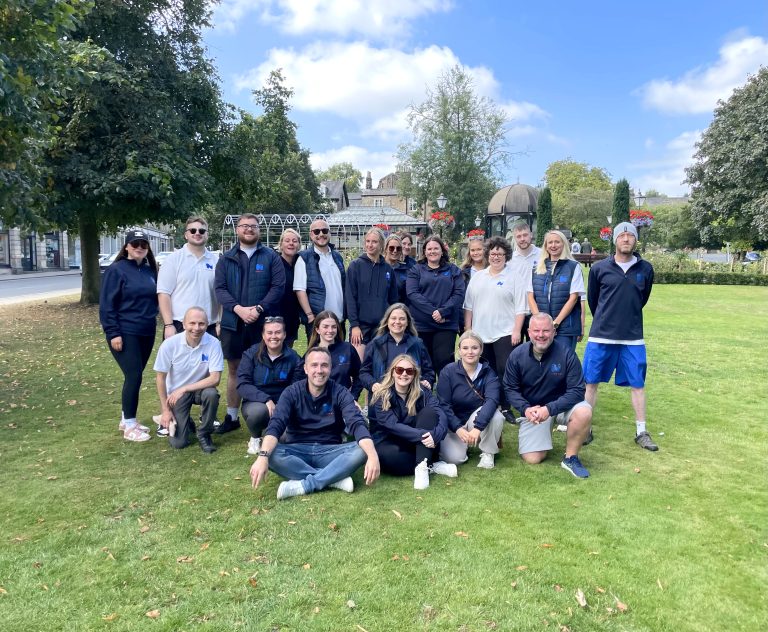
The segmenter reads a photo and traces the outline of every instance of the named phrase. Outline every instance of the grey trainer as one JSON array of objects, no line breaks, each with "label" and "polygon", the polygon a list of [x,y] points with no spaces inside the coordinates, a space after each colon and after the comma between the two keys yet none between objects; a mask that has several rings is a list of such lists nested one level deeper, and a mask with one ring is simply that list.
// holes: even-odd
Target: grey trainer
[{"label": "grey trainer", "polygon": [[650,451],[658,451],[658,447],[653,441],[650,434],[646,431],[639,433],[635,438],[635,442],[641,447]]}]

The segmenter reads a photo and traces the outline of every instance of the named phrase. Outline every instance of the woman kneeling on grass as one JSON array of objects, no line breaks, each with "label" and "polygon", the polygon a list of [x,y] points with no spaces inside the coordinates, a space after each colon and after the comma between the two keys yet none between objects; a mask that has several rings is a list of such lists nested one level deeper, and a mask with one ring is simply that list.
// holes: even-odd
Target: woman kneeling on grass
[{"label": "woman kneeling on grass", "polygon": [[376,385],[371,403],[376,413],[371,419],[371,432],[383,471],[398,476],[408,475],[414,471],[414,489],[426,489],[429,485],[429,472],[452,477],[457,477],[457,469],[455,465],[433,460],[439,453],[440,443],[447,433],[446,416],[438,401],[429,390],[419,384],[420,372],[418,365],[409,355],[401,354],[394,359],[380,384]]},{"label": "woman kneeling on grass", "polygon": [[467,452],[469,447],[479,446],[481,452],[478,467],[488,469],[494,468],[494,455],[499,452],[498,444],[503,430],[504,418],[499,409],[501,386],[496,374],[487,362],[481,360],[483,343],[479,335],[469,329],[459,338],[459,360],[446,366],[440,373],[437,389],[437,394],[447,413],[449,431],[441,444],[440,457],[450,463],[463,463],[468,459]]}]

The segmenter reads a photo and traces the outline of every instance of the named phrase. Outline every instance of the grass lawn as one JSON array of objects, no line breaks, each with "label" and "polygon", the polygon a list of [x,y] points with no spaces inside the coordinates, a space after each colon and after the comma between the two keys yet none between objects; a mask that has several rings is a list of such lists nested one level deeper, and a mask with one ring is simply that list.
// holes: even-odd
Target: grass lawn
[{"label": "grass lawn", "polygon": [[[618,630],[757,630],[765,628],[768,545],[766,496],[766,422],[768,418],[768,287],[656,286],[645,315],[649,359],[648,427],[662,449],[654,454],[637,448],[628,391],[610,385],[601,387],[594,423],[595,441],[581,453],[592,477],[577,481],[558,466],[565,436],[556,433],[554,456],[539,466],[525,466],[516,455],[517,430],[508,425],[495,471],[478,470],[476,453],[455,479],[433,478],[429,490],[413,491],[411,478],[384,477],[369,489],[356,480],[355,494],[330,491],[278,503],[274,495],[280,478],[271,473],[265,488],[250,489],[245,429],[215,439],[220,450],[208,457],[195,446],[176,452],[158,437],[145,444],[128,444],[118,435],[120,377],[98,326],[97,310],[66,300],[0,308],[0,460],[6,480],[0,502],[0,627],[5,631],[68,630],[309,630],[334,631],[451,630]],[[144,422],[158,411],[150,361],[139,411]],[[577,603],[576,592],[583,592],[586,608]]]}]

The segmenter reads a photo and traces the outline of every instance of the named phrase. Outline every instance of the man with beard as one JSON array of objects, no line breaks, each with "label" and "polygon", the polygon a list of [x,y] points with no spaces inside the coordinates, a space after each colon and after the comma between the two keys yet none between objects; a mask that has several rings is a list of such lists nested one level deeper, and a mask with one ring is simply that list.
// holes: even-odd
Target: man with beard
[{"label": "man with beard", "polygon": [[[527,223],[520,222],[513,225],[512,230],[515,246],[512,256],[507,265],[512,270],[515,280],[515,286],[527,288],[531,281],[533,270],[537,264],[541,250],[533,244],[533,236]],[[526,306],[526,315],[519,334],[527,339],[530,315],[530,309]]]}]

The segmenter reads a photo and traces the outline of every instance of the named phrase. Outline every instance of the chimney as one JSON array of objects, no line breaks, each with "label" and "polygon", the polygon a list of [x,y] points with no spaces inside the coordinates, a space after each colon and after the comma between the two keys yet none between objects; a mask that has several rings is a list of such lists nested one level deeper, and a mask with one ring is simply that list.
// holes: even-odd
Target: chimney
[{"label": "chimney", "polygon": [[365,181],[365,187],[368,191],[372,189],[372,179],[371,172],[367,170],[367,173]]}]

